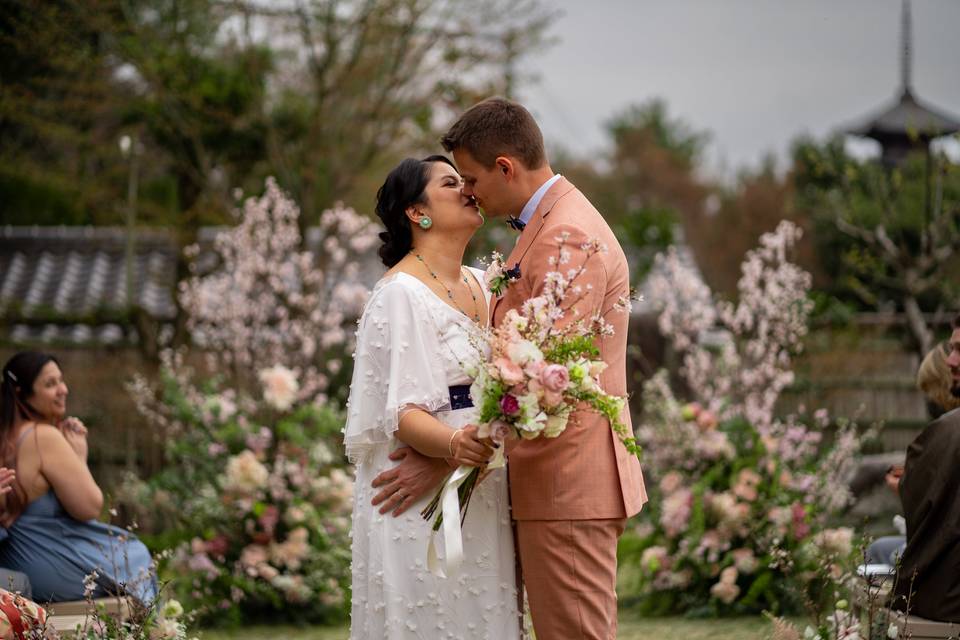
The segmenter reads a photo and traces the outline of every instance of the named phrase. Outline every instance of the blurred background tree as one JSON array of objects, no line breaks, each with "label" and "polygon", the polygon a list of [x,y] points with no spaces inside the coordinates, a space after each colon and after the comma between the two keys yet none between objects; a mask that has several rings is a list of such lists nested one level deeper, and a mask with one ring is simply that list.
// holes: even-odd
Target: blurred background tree
[{"label": "blurred background tree", "polygon": [[114,76],[109,42],[119,23],[118,5],[97,1],[84,8],[72,2],[55,0],[45,3],[5,0],[0,11],[0,134],[0,212],[5,223],[65,224],[104,223],[118,215],[117,203],[122,201],[122,160],[115,144],[124,105],[132,98],[127,86]]},{"label": "blurred background tree", "polygon": [[837,138],[820,144],[810,140],[798,140],[794,153],[797,205],[809,211],[815,224],[815,237],[823,271],[830,277],[821,284],[822,299],[840,301],[855,309],[904,313],[912,347],[922,357],[934,344],[934,335],[924,314],[946,314],[960,306],[960,168],[935,150],[928,161],[923,150],[912,154],[896,167],[886,167],[879,162],[858,160],[846,153],[842,139]]},{"label": "blurred background tree", "polygon": [[572,158],[562,153],[555,164],[557,168],[574,182],[603,214],[623,243],[630,259],[634,281],[641,279],[651,267],[655,255],[674,242],[676,226],[702,209],[711,189],[697,174],[708,135],[694,130],[681,120],[670,118],[666,104],[660,100],[653,100],[639,105],[630,105],[608,121],[606,127],[610,144],[609,151],[597,158]]},{"label": "blurred background tree", "polygon": [[[0,1],[0,223],[117,225],[127,221],[127,187],[136,178],[136,224],[174,228],[184,245],[194,241],[199,226],[228,223],[236,189],[258,194],[271,174],[302,208],[302,226],[315,225],[320,212],[340,199],[368,214],[383,175],[402,155],[434,151],[438,133],[461,109],[490,94],[510,95],[534,79],[521,73],[523,58],[548,45],[554,12],[538,0],[275,0],[92,0]],[[785,170],[771,159],[726,185],[703,171],[707,134],[672,116],[663,100],[625,107],[607,122],[608,149],[590,158],[555,151],[552,164],[581,188],[610,221],[629,254],[636,282],[648,271],[655,253],[678,239],[687,242],[712,289],[733,297],[741,255],[782,219],[792,220],[808,231],[798,249],[800,263],[814,274],[820,311],[898,310],[910,316],[912,342],[921,349],[933,338],[920,327],[920,316],[957,305],[958,200],[960,185],[956,166],[934,153],[928,189],[923,153],[892,170],[847,155],[842,138],[821,142],[799,138]],[[477,256],[510,241],[507,231],[492,224],[476,247]],[[133,142],[125,155],[117,145],[125,135]]]},{"label": "blurred background tree", "polygon": [[314,224],[320,212],[341,198],[367,209],[384,171],[409,149],[432,148],[439,130],[454,113],[486,95],[512,92],[518,59],[546,44],[546,31],[554,15],[535,0],[508,2],[501,0],[309,0],[265,2],[233,0],[93,0],[89,2],[4,0],[0,27],[0,221],[9,224],[117,224],[123,221],[129,166],[116,144],[124,134],[132,137],[139,162],[138,223],[195,230],[199,225],[226,222],[236,187],[259,193],[265,176],[273,174],[303,208],[304,225]]}]

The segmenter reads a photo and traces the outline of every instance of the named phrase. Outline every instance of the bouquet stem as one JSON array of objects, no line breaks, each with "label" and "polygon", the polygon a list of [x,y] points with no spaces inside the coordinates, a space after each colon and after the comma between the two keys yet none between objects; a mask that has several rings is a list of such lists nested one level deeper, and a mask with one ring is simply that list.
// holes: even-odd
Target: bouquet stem
[{"label": "bouquet stem", "polygon": [[[463,482],[458,488],[458,493],[460,508],[460,523],[463,524],[469,504],[483,469],[482,467],[475,467]],[[433,523],[432,527],[433,531],[437,531],[441,528],[443,521],[443,511],[438,509],[443,491],[442,485],[434,497],[421,513],[424,520],[429,520],[433,519]]]}]

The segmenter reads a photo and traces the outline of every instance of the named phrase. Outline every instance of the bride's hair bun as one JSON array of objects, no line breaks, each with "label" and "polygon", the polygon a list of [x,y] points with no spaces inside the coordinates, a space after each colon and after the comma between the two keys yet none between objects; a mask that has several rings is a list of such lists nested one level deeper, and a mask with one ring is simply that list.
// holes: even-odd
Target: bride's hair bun
[{"label": "bride's hair bun", "polygon": [[425,189],[429,181],[431,164],[435,162],[444,162],[453,166],[449,159],[440,155],[433,155],[421,160],[410,158],[405,159],[387,175],[385,181],[378,191],[375,211],[386,229],[378,235],[383,243],[378,252],[383,263],[389,268],[394,266],[411,250],[413,237],[411,223],[405,212],[412,205],[426,203]]}]

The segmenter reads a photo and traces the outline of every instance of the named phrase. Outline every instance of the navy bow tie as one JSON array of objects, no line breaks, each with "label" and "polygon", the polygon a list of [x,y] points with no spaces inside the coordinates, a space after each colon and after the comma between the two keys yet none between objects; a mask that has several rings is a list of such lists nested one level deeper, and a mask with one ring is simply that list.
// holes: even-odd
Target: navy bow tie
[{"label": "navy bow tie", "polygon": [[512,228],[517,231],[523,231],[526,225],[526,224],[517,217],[513,216],[508,216],[506,221],[508,225]]}]

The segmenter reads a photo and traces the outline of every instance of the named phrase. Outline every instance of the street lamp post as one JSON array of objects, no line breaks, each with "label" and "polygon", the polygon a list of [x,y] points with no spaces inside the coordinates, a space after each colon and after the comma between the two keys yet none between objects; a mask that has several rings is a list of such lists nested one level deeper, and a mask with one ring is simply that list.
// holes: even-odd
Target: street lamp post
[{"label": "street lamp post", "polygon": [[119,143],[121,154],[130,161],[129,167],[127,190],[125,260],[125,279],[126,301],[128,308],[132,308],[134,303],[134,275],[135,233],[139,170],[139,142],[127,134],[120,138]]}]

